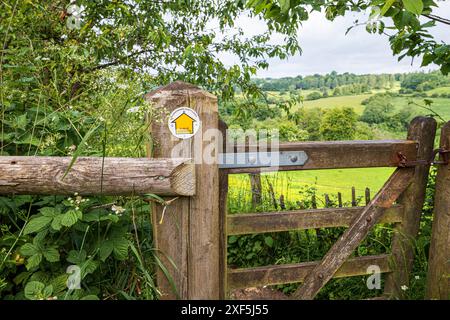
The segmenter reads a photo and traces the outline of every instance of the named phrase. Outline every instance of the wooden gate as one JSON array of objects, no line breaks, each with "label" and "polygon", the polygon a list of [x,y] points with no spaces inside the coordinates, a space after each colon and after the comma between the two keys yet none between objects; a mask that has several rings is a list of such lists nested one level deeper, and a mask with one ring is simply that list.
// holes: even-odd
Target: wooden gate
[{"label": "wooden gate", "polygon": [[[222,169],[220,173],[220,190],[222,266],[223,284],[222,298],[226,298],[229,290],[240,288],[299,282],[303,283],[292,297],[300,299],[313,299],[322,287],[332,278],[365,275],[369,266],[378,265],[383,273],[389,273],[385,287],[385,293],[389,296],[401,297],[401,286],[407,284],[414,254],[411,239],[416,238],[424,199],[430,160],[433,153],[433,146],[436,128],[436,122],[432,118],[417,117],[410,124],[407,140],[391,141],[355,141],[296,143],[280,144],[280,151],[304,151],[310,159],[302,166],[277,167],[277,170],[299,170],[380,167],[397,167],[393,174],[370,202],[364,207],[303,210],[227,215],[228,175],[239,173],[253,173],[260,172],[260,168],[243,168]],[[344,234],[340,237],[321,261],[241,269],[228,269],[226,261],[227,236],[236,235],[318,228],[343,227],[348,227]],[[392,246],[391,254],[350,258],[355,249],[377,223],[396,223],[396,231]],[[222,130],[226,127],[223,123]]]}]

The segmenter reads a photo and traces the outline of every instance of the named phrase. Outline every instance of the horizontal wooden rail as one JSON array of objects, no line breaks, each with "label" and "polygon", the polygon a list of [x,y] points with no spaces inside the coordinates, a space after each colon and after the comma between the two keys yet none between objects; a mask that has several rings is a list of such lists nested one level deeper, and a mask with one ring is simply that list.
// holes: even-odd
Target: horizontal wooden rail
[{"label": "horizontal wooden rail", "polygon": [[[285,231],[317,228],[344,227],[348,226],[362,211],[365,207],[346,207],[342,208],[331,208],[303,210],[285,211],[261,213],[235,214],[227,216],[227,231],[229,235],[235,235]],[[403,207],[399,205],[396,205],[386,210],[379,223],[396,223],[402,221]]]},{"label": "horizontal wooden rail", "polygon": [[100,194],[121,195],[136,195],[150,193],[161,195],[176,195],[191,196],[195,194],[195,180],[194,165],[190,163],[190,159],[181,158],[177,159],[118,158],[84,157],[78,158],[65,177],[64,176],[71,161],[72,157],[38,157],[0,156],[0,194],[60,194],[64,195],[78,193],[82,195],[96,195]]},{"label": "horizontal wooden rail", "polygon": [[[398,167],[400,160],[398,154],[401,153],[410,161],[416,160],[418,144],[414,141],[408,140],[371,140],[367,141],[342,141],[320,142],[307,142],[281,143],[278,150],[273,151],[303,151],[307,154],[308,158],[307,162],[302,166],[286,166],[274,168],[261,168],[257,167],[224,169],[229,173],[257,173],[263,171],[270,171],[275,170],[279,171],[296,170],[328,169],[349,168],[380,167]],[[235,146],[232,152],[260,151],[257,146]],[[270,149],[262,151],[270,151]]]},{"label": "horizontal wooden rail", "polygon": [[[230,290],[242,288],[257,287],[268,285],[274,285],[291,283],[302,282],[306,276],[310,273],[319,262],[306,262],[305,263],[278,265],[252,268],[238,269],[232,269],[228,271],[228,289]],[[350,259],[340,268],[334,276],[334,278],[338,278],[365,275],[369,266],[374,265],[379,267],[381,273],[391,272],[389,265],[389,255],[382,255],[361,257]]]}]

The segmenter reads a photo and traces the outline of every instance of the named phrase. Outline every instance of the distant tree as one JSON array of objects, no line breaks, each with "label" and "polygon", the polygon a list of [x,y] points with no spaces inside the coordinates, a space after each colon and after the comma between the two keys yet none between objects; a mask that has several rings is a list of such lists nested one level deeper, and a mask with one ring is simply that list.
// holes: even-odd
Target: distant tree
[{"label": "distant tree", "polygon": [[322,98],[323,97],[321,93],[319,92],[311,92],[313,93],[308,94],[306,98],[306,100],[317,100]]},{"label": "distant tree", "polygon": [[308,136],[309,136],[307,131],[302,129],[292,121],[283,121],[278,127],[280,140],[282,141],[286,141],[290,142],[293,141],[304,141],[308,140]]},{"label": "distant tree", "polygon": [[407,130],[408,127],[410,122],[414,115],[414,111],[412,107],[408,106],[403,108],[398,112],[393,115],[394,116],[389,117],[387,123],[389,128],[396,131],[402,131]]},{"label": "distant tree", "polygon": [[366,106],[360,118],[361,121],[371,124],[379,124],[387,121],[389,118],[394,107],[390,100],[390,94],[377,94],[362,102],[367,105]]},{"label": "distant tree", "polygon": [[338,87],[333,91],[333,95],[335,96],[339,96],[342,95],[342,92],[340,87]]},{"label": "distant tree", "polygon": [[336,108],[326,111],[321,124],[320,129],[321,134],[324,139],[329,141],[336,140],[351,140],[355,138],[357,119],[357,115],[353,109],[354,108]]},{"label": "distant tree", "polygon": [[365,107],[365,108],[362,115],[361,114],[360,120],[366,123],[371,124],[379,124],[387,121],[389,117],[389,110],[384,106],[380,104],[370,104]]},{"label": "distant tree", "polygon": [[320,108],[302,108],[295,112],[293,117],[295,120],[296,125],[303,129],[307,131],[308,135],[308,141],[317,141],[321,140],[321,135],[320,128],[322,120],[323,113]]}]

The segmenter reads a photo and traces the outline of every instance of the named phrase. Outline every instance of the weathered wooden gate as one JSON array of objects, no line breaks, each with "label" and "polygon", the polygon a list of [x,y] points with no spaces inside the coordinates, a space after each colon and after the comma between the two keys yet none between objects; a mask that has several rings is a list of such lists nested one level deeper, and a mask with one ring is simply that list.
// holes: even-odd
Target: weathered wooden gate
[{"label": "weathered wooden gate", "polygon": [[[280,151],[292,150],[305,151],[310,159],[304,166],[281,167],[277,170],[300,170],[342,168],[385,167],[398,167],[378,193],[365,207],[303,210],[247,214],[226,215],[226,188],[228,175],[235,173],[256,173],[260,168],[238,168],[221,170],[221,210],[225,227],[222,243],[226,243],[227,236],[256,233],[347,226],[348,228],[321,261],[243,269],[226,270],[225,263],[223,273],[227,274],[225,288],[231,289],[297,282],[303,283],[293,296],[300,299],[312,299],[325,284],[333,277],[365,275],[369,266],[374,265],[380,266],[381,272],[389,272],[385,290],[388,295],[401,296],[401,285],[408,283],[408,276],[412,265],[413,249],[411,241],[417,234],[424,199],[430,159],[432,155],[436,124],[432,118],[418,117],[411,122],[407,140],[399,141],[358,141],[336,142],[296,143],[281,144]],[[356,248],[376,223],[396,223],[396,233],[391,254],[355,258],[349,259]],[[226,259],[226,245],[222,245],[224,249],[222,260]]]},{"label": "weathered wooden gate", "polygon": [[[166,196],[166,202],[153,204],[154,243],[167,270],[158,270],[157,279],[163,299],[225,299],[230,289],[296,282],[303,283],[292,297],[300,299],[312,299],[331,278],[364,275],[369,265],[378,265],[381,271],[388,274],[385,287],[386,297],[402,297],[401,286],[408,283],[414,255],[413,241],[418,232],[430,164],[435,155],[433,151],[436,123],[432,118],[417,117],[411,123],[406,140],[285,143],[280,145],[278,152],[304,152],[308,158],[305,163],[279,166],[276,170],[304,170],[379,167],[397,167],[392,175],[374,198],[364,207],[334,208],[227,215],[228,178],[229,174],[261,172],[258,164],[219,168],[218,161],[226,143],[218,132],[226,133],[226,125],[218,120],[217,97],[190,84],[176,82],[148,94],[146,98],[160,111],[160,116],[152,121],[152,142],[148,148],[149,159],[100,158],[90,157],[78,158],[68,173],[71,157],[0,157],[0,194],[71,194],[75,192],[86,195],[107,194],[136,195],[150,193]],[[247,234],[332,227],[349,227],[321,261],[243,269],[228,269],[227,260],[227,236]],[[450,144],[450,121],[442,129],[439,167],[436,185],[436,208],[430,256],[428,298],[449,298],[450,224],[450,171],[448,163]],[[374,256],[351,257],[354,250],[377,223],[396,223],[392,253]],[[201,129],[192,139],[180,140],[171,135],[166,123],[167,113],[185,105],[196,111],[201,120]],[[253,151],[257,146],[239,146],[231,148],[231,153]],[[212,162],[204,161],[205,154],[217,160]]]}]

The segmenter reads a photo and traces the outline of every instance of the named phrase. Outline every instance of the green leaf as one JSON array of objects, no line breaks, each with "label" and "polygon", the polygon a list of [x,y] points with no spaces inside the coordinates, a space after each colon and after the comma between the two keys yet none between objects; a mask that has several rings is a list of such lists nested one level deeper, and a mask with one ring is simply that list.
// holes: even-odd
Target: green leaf
[{"label": "green leaf", "polygon": [[49,225],[52,219],[53,218],[45,216],[41,216],[36,218],[32,218],[27,224],[24,229],[24,235],[31,234],[29,233],[37,232]]},{"label": "green leaf", "polygon": [[67,280],[69,275],[67,274],[62,274],[52,279],[50,283],[53,287],[53,293],[56,294],[57,294],[66,290],[67,286]]},{"label": "green leaf", "polygon": [[30,300],[37,300],[42,293],[43,289],[44,291],[45,286],[44,284],[38,281],[31,281],[27,283],[24,290],[25,297]]},{"label": "green leaf", "polygon": [[161,197],[157,195],[153,194],[144,194],[144,197],[149,200],[153,199],[162,204],[165,203],[165,200]]},{"label": "green leaf", "polygon": [[34,245],[30,243],[27,243],[23,245],[20,250],[21,254],[28,257],[33,255],[39,253],[39,249]]},{"label": "green leaf", "polygon": [[384,16],[386,13],[392,6],[395,2],[397,0],[387,0],[383,7],[382,7],[381,11],[381,15]]},{"label": "green leaf", "polygon": [[50,283],[50,285],[46,286],[42,292],[42,295],[44,299],[50,297],[52,295],[53,291],[53,287]]},{"label": "green leaf", "polygon": [[265,242],[267,246],[272,247],[273,247],[273,238],[269,236],[267,236],[264,238],[264,242]]},{"label": "green leaf", "polygon": [[61,225],[68,227],[69,227],[75,224],[78,220],[82,218],[82,214],[80,211],[76,210],[70,210],[61,216]]},{"label": "green leaf", "polygon": [[14,126],[15,128],[24,130],[28,122],[27,115],[26,113],[21,115],[17,117],[16,117]]},{"label": "green leaf", "polygon": [[57,231],[59,231],[62,227],[61,221],[62,217],[62,215],[58,215],[54,217],[51,223],[51,228]]},{"label": "green leaf", "polygon": [[33,255],[26,260],[26,266],[27,270],[34,269],[32,268],[38,267],[42,260],[42,254],[40,253],[38,253]]},{"label": "green leaf", "polygon": [[116,238],[118,239],[113,239],[113,253],[116,259],[121,260],[125,260],[128,256],[128,251],[129,243],[127,239],[121,238]]},{"label": "green leaf", "polygon": [[428,53],[424,54],[421,66],[423,66],[421,67],[427,66],[431,63],[432,63],[435,57],[434,54],[433,54]]},{"label": "green leaf", "polygon": [[402,1],[404,5],[405,9],[414,14],[419,15],[423,12],[424,6],[423,1],[421,0],[402,0]]},{"label": "green leaf", "polygon": [[86,145],[86,143],[89,139],[92,134],[100,127],[100,125],[96,125],[98,126],[93,127],[86,133],[76,150],[73,154],[71,161],[69,164],[69,165],[62,178],[63,180],[73,166],[78,157],[83,150]]},{"label": "green leaf", "polygon": [[58,251],[56,247],[51,247],[43,250],[43,255],[48,262],[56,262],[60,260],[60,256]]},{"label": "green leaf", "polygon": [[96,270],[99,265],[100,264],[96,261],[94,261],[91,259],[87,260],[81,265],[81,277],[83,280],[85,276],[92,273]]},{"label": "green leaf", "polygon": [[60,210],[58,208],[54,207],[44,207],[39,210],[42,215],[48,217],[53,217],[59,214],[60,214]]},{"label": "green leaf", "polygon": [[66,259],[67,261],[72,263],[78,265],[82,264],[86,259],[86,255],[87,255],[85,250],[78,251],[76,250],[71,250],[68,255]]},{"label": "green leaf", "polygon": [[279,0],[280,2],[281,13],[287,13],[289,11],[290,7],[290,0]]},{"label": "green leaf", "polygon": [[114,214],[109,214],[101,216],[100,215],[99,221],[110,221],[114,223],[116,223],[120,220],[119,216],[118,216]]},{"label": "green leaf", "polygon": [[99,249],[99,256],[102,261],[104,261],[112,254],[113,250],[113,242],[110,240],[105,240],[107,241],[103,241]]}]

